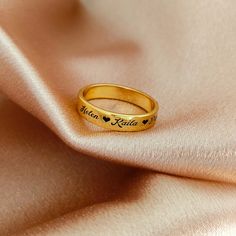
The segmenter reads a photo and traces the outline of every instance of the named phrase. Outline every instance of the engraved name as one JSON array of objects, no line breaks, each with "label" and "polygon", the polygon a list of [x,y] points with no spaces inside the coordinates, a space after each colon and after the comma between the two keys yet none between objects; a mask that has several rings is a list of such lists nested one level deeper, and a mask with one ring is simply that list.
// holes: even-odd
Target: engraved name
[{"label": "engraved name", "polygon": [[120,127],[121,128],[124,126],[135,126],[139,123],[137,121],[133,120],[127,121],[121,118],[116,118],[114,122],[113,122],[110,124],[114,126],[115,125],[116,125]]},{"label": "engraved name", "polygon": [[88,110],[86,106],[82,106],[80,110],[80,112],[89,116],[95,119],[99,119],[98,115],[94,114],[93,111],[89,110],[91,111]]}]

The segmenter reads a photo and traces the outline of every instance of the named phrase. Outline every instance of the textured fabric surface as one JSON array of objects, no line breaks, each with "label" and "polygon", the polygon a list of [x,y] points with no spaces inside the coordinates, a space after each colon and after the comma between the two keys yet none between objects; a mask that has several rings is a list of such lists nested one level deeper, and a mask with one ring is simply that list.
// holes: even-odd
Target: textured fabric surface
[{"label": "textured fabric surface", "polygon": [[[39,1],[0,0],[0,90],[2,94],[0,105],[0,235],[10,235],[14,233],[21,235],[236,235],[236,65],[236,2],[232,0],[226,1],[154,1],[93,1],[57,0]],[[80,87],[99,82],[123,84],[145,91],[157,99],[161,105],[157,125],[152,129],[136,133],[120,133],[101,129],[81,119],[76,112],[76,95]],[[127,110],[125,104],[107,104],[114,109]]]}]

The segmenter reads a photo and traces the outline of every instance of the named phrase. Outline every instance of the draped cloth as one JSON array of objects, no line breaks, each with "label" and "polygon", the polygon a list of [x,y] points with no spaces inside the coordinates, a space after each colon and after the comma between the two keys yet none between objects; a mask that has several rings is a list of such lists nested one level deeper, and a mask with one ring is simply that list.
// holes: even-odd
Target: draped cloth
[{"label": "draped cloth", "polygon": [[[0,0],[0,207],[0,235],[66,236],[79,235],[236,235],[236,50],[236,2],[232,0],[225,1],[193,0],[168,1],[156,0],[147,1],[75,0],[10,0]],[[115,83],[133,87],[144,91],[158,100],[161,108],[155,128],[140,132],[121,133],[102,129],[81,119],[76,112],[76,96],[79,88],[92,83]],[[125,104],[111,104],[106,106],[126,110]]]}]

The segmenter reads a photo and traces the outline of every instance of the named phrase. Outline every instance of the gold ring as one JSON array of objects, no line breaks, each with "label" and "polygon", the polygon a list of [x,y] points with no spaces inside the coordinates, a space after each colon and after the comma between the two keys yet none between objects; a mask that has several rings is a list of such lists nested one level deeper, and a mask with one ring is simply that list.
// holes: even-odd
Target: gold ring
[{"label": "gold ring", "polygon": [[[159,108],[157,101],[147,94],[138,90],[129,87],[113,84],[93,84],[83,88],[79,90],[77,108],[78,112],[82,117],[98,126],[112,130],[123,131],[139,131],[147,129],[154,126],[157,117],[157,113]],[[141,108],[145,111],[143,114],[130,114],[116,113],[112,111],[105,110],[88,102],[93,99],[102,99],[112,99],[124,101],[135,105]]]}]

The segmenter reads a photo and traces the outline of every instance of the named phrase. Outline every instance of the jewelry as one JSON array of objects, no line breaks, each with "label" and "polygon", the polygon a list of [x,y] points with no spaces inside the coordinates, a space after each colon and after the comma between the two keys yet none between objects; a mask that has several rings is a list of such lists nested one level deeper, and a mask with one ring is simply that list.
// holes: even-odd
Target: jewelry
[{"label": "jewelry", "polygon": [[[157,101],[147,94],[138,90],[124,86],[113,84],[92,84],[80,89],[78,96],[78,102],[77,109],[80,115],[87,120],[97,125],[111,130],[124,131],[139,131],[147,129],[151,127],[155,124],[157,118],[157,114],[159,107]],[[145,112],[142,114],[130,114],[116,113],[112,111],[106,110],[96,106],[89,102],[89,100],[96,99],[100,99],[100,98],[120,100],[133,104],[140,107],[147,112]]]}]

